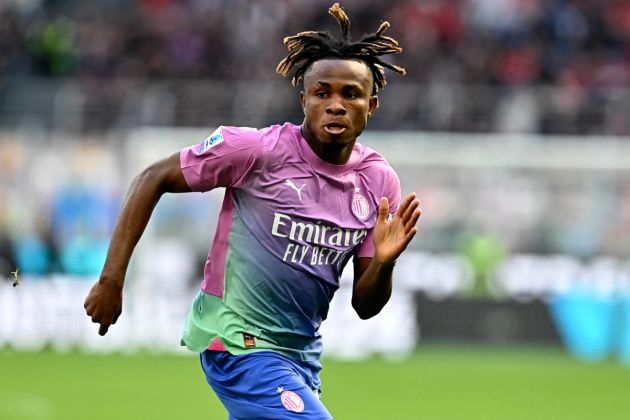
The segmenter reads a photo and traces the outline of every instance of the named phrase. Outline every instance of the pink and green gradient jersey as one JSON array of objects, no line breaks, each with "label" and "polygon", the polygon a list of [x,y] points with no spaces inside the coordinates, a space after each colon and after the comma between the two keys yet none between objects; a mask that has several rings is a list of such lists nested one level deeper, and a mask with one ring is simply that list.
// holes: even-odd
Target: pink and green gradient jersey
[{"label": "pink and green gradient jersey", "polygon": [[400,204],[400,189],[398,177],[386,161],[370,148],[357,143],[348,162],[343,165],[334,165],[321,160],[311,149],[301,134],[300,127],[289,123],[261,129],[220,127],[202,143],[182,150],[180,156],[182,172],[191,190],[203,192],[219,187],[226,188],[216,234],[205,265],[203,283],[190,311],[182,341],[192,351],[201,352],[210,346],[237,354],[260,350],[275,351],[298,360],[317,362],[321,353],[321,340],[318,330],[329,309],[329,303],[338,287],[342,270],[351,257],[372,257],[374,250],[371,232],[375,223],[378,203],[382,196],[388,197],[393,213]]}]

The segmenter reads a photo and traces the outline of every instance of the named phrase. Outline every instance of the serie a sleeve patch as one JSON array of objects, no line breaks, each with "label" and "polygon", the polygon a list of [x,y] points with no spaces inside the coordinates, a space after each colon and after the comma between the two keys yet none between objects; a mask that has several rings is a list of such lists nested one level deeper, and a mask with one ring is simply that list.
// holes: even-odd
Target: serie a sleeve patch
[{"label": "serie a sleeve patch", "polygon": [[197,150],[197,155],[200,155],[204,153],[208,150],[217,145],[223,142],[224,140],[222,132],[222,127],[218,127],[215,131],[206,138],[199,146]]}]

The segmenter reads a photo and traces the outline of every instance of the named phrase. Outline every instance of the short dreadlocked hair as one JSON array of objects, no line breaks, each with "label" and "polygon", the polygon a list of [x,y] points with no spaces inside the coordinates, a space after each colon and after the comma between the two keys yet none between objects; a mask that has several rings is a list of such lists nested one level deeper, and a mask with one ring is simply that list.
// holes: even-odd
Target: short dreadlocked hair
[{"label": "short dreadlocked hair", "polygon": [[293,36],[284,38],[284,42],[290,53],[277,65],[276,72],[286,77],[295,68],[295,72],[292,78],[292,83],[295,87],[303,78],[305,73],[311,64],[322,59],[345,59],[362,61],[367,65],[373,76],[374,83],[372,91],[376,92],[384,87],[386,83],[384,68],[388,68],[402,75],[406,73],[404,68],[382,61],[379,56],[403,52],[395,39],[382,35],[390,25],[387,21],[383,21],[375,33],[365,35],[357,42],[352,41],[349,34],[350,20],[339,4],[335,3],[328,11],[337,19],[341,30],[341,39],[335,39],[328,32],[311,31],[301,32]]}]

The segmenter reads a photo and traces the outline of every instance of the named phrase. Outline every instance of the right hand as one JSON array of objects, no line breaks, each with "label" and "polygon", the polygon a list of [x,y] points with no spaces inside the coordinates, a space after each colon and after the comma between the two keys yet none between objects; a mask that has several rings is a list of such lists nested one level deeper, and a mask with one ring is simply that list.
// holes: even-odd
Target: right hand
[{"label": "right hand", "polygon": [[85,300],[84,305],[87,315],[91,317],[92,322],[100,324],[98,333],[102,336],[106,334],[110,325],[115,324],[122,311],[122,286],[116,286],[105,282],[101,279],[94,284]]},{"label": "right hand", "polygon": [[420,202],[416,197],[416,193],[411,193],[405,198],[392,218],[388,220],[389,210],[389,204],[386,197],[382,197],[379,204],[376,223],[374,229],[373,234],[375,249],[374,259],[382,263],[394,263],[410,242],[417,232],[416,225],[421,214],[420,206]]}]

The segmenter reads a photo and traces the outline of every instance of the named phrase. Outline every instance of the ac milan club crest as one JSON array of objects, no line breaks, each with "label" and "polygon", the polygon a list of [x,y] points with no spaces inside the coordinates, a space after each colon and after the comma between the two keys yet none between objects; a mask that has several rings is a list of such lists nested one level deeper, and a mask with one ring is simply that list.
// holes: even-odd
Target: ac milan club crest
[{"label": "ac milan club crest", "polygon": [[356,191],[352,200],[351,208],[353,213],[359,220],[364,221],[369,217],[369,203],[367,199],[363,195]]},{"label": "ac milan club crest", "polygon": [[288,390],[281,393],[281,401],[283,405],[287,410],[298,413],[302,412],[304,409],[304,403],[300,396],[292,391]]}]

